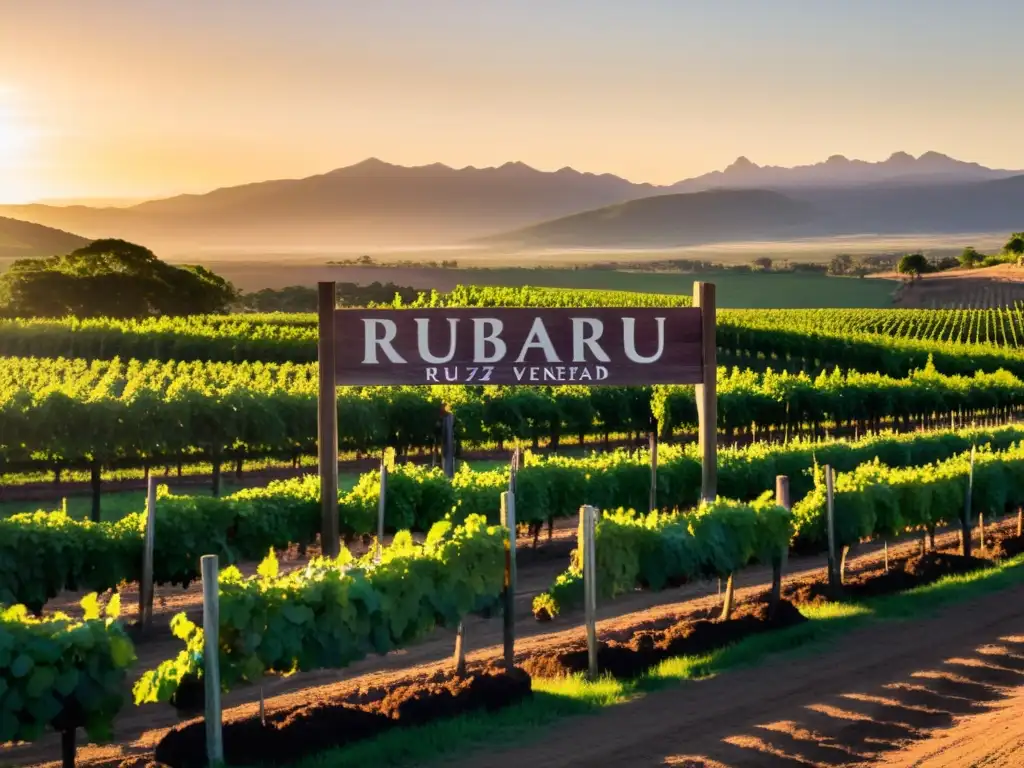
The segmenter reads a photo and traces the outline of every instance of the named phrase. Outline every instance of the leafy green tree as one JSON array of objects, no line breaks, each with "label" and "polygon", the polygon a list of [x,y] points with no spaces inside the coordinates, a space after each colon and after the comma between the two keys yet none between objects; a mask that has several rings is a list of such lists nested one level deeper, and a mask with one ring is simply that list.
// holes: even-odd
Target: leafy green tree
[{"label": "leafy green tree", "polygon": [[982,263],[986,259],[985,254],[980,253],[972,246],[967,246],[958,257],[959,265],[965,268],[973,268]]},{"label": "leafy green tree", "polygon": [[934,267],[923,254],[919,253],[905,254],[901,259],[897,267],[897,272],[901,274],[914,275],[919,275],[928,273],[934,271]]},{"label": "leafy green tree", "polygon": [[96,241],[67,255],[16,261],[0,280],[0,288],[7,303],[7,314],[19,316],[55,317],[65,316],[130,318],[157,315],[183,315],[225,312],[238,294],[228,281],[200,266],[176,267],[161,261],[147,248],[121,240],[106,239]]},{"label": "leafy green tree", "polygon": [[1003,249],[1005,253],[1013,256],[1019,266],[1024,260],[1024,232],[1014,232],[1010,237]]},{"label": "leafy green tree", "polygon": [[830,261],[827,273],[831,275],[839,276],[849,274],[853,266],[853,259],[851,254],[838,254]]}]

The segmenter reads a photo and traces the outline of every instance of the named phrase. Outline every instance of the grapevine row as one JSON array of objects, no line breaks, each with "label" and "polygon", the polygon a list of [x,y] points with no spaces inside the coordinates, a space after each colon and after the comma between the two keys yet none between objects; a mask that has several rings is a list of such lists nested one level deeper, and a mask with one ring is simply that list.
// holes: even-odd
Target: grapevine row
[{"label": "grapevine row", "polygon": [[[305,546],[315,541],[321,524],[319,484],[315,475],[245,490],[223,498],[170,495],[161,487],[157,504],[154,569],[155,583],[187,585],[198,577],[199,556],[216,553],[226,563],[259,560],[270,547]],[[64,589],[104,591],[123,581],[137,582],[141,574],[144,516],[138,511],[115,523],[78,522],[60,513],[37,512],[0,519],[0,603],[22,602],[37,610]],[[990,430],[968,430],[874,436],[855,441],[795,441],[785,445],[757,443],[747,447],[722,449],[719,455],[718,490],[724,497],[753,500],[781,474],[789,476],[795,500],[812,491],[814,464],[828,463],[844,472],[877,458],[891,467],[911,466],[946,459],[979,444],[999,451],[1024,438],[1024,428],[1011,426]],[[646,456],[619,451],[575,459],[562,457],[538,458],[528,452],[517,477],[518,522],[535,527],[549,519],[574,515],[582,502],[606,509],[647,507],[651,476]],[[410,465],[396,467],[389,475],[385,514],[388,530],[414,529],[424,531],[455,509],[457,519],[475,513],[497,522],[500,494],[509,484],[506,470],[471,471],[464,464],[450,482],[440,470]],[[659,450],[657,504],[661,509],[687,508],[697,504],[701,470],[696,446],[665,446]],[[379,497],[379,472],[365,473],[352,490],[338,494],[339,529],[349,537],[375,532]]]},{"label": "grapevine row", "polygon": [[[837,309],[805,310],[720,310],[718,342],[723,355],[760,357],[770,361],[793,360],[822,367],[841,366],[900,375],[923,365],[930,354],[944,373],[963,373],[1004,368],[1024,376],[1024,350],[1018,348],[1018,340],[1024,341],[1024,313],[1017,307],[1010,309],[913,310]],[[0,354],[109,359],[116,357],[167,360],[313,362],[316,357],[316,317],[311,314],[270,314],[116,320],[112,319],[0,320]],[[531,287],[507,288],[460,286],[448,293],[424,293],[406,308],[433,307],[546,306],[576,308],[596,306],[655,307],[687,306],[691,300],[685,296],[605,291],[582,291]]]},{"label": "grapevine row", "polygon": [[[821,466],[815,466],[813,490],[793,505],[792,519],[783,519],[767,493],[751,506],[728,501],[702,504],[696,512],[642,515],[621,510],[602,516],[597,526],[597,559],[598,589],[603,596],[612,597],[643,584],[655,589],[702,576],[726,577],[756,554],[766,563],[792,535],[795,550],[818,553],[827,549],[826,490]],[[875,459],[836,475],[834,490],[834,532],[836,548],[845,549],[867,539],[892,537],[915,529],[933,532],[938,525],[962,524],[969,475],[973,473],[971,514],[990,512],[1001,513],[1024,502],[1024,445],[1014,444],[1003,450],[981,450],[972,466],[969,451],[925,465],[889,466]],[[534,598],[534,614],[546,619],[583,603],[582,567],[575,554],[569,568],[556,578],[548,590]],[[702,538],[715,541],[718,558],[710,563],[696,556]],[[716,525],[707,526],[707,514],[724,507],[731,514]]]},{"label": "grapevine row", "polygon": [[[0,459],[8,469],[91,465],[96,472],[101,465],[132,463],[153,465],[199,454],[217,463],[229,457],[277,455],[291,457],[313,452],[316,438],[316,366],[288,364],[167,363],[0,358]],[[648,431],[653,412],[666,432],[697,423],[692,387],[477,387],[473,386],[341,388],[338,399],[340,447],[364,452],[390,446],[400,451],[436,445],[438,421],[444,405],[455,414],[459,441],[475,444],[546,438],[557,448],[561,437]],[[880,427],[885,419],[909,420],[934,414],[996,412],[1004,417],[1024,403],[1024,382],[1007,372],[946,377],[928,367],[900,380],[876,374],[836,373],[811,378],[805,374],[719,370],[719,428],[729,433],[755,427],[789,432],[805,423]]]},{"label": "grapevine row", "polygon": [[[471,516],[459,527],[443,521],[432,527],[423,545],[416,545],[408,535],[398,537],[383,551],[380,563],[374,563],[372,553],[355,562],[347,549],[335,560],[316,558],[304,569],[280,576],[272,551],[254,577],[244,578],[236,568],[227,568],[219,574],[219,634],[221,686],[226,690],[247,682],[257,682],[265,674],[285,674],[312,669],[345,667],[373,652],[382,655],[415,642],[439,627],[454,627],[467,613],[494,611],[503,588],[506,530],[486,523],[481,516]],[[181,613],[172,620],[174,635],[186,645],[178,655],[143,675],[134,687],[135,703],[169,702],[183,680],[198,678],[203,668],[204,632]]]}]

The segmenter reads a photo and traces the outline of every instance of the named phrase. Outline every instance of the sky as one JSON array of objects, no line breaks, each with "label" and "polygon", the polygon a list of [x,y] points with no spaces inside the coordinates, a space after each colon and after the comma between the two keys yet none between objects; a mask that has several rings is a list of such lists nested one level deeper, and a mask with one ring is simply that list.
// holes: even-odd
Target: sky
[{"label": "sky", "polygon": [[309,176],[374,157],[400,164],[498,165],[515,159],[548,171],[565,166],[664,184],[723,167],[742,154],[761,164],[790,165],[816,162],[834,154],[879,161],[896,151],[938,151],[994,167],[1024,169],[1024,59],[1019,45],[1024,3],[1018,0],[445,0],[0,0],[0,203],[52,199],[157,197],[267,179]]}]

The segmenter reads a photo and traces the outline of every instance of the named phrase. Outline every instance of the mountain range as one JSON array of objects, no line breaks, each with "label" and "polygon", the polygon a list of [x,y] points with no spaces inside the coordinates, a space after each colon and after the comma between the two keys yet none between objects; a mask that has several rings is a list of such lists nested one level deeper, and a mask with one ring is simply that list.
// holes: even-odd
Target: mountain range
[{"label": "mountain range", "polygon": [[404,168],[375,159],[307,178],[266,181],[150,201],[126,207],[33,204],[0,206],[0,214],[90,237],[119,237],[144,244],[160,252],[216,248],[272,250],[295,248],[378,248],[446,245],[482,240],[514,246],[600,247],[605,246],[670,246],[772,237],[787,238],[842,234],[995,231],[1019,229],[1024,225],[1024,171],[992,169],[929,151],[916,158],[898,151],[882,162],[851,160],[837,154],[820,163],[789,168],[757,165],[742,156],[725,169],[664,186],[632,182],[614,175],[585,173],[567,167],[548,173],[514,161],[495,168],[454,168],[440,164]]}]

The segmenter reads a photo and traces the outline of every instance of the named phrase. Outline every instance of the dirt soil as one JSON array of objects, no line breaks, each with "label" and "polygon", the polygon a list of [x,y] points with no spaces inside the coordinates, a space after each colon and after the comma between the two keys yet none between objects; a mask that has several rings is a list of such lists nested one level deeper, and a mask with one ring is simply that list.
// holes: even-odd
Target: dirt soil
[{"label": "dirt soil", "polygon": [[[516,703],[531,694],[531,678],[519,668],[507,673],[502,666],[471,671],[463,678],[442,672],[420,678],[390,689],[380,686],[358,689],[343,697],[315,696],[301,705],[273,709],[265,713],[265,725],[256,717],[236,709],[229,712],[223,722],[224,755],[227,762],[234,765],[284,764],[323,750],[374,736],[396,726],[415,726],[434,720],[482,710],[494,710]],[[172,729],[155,748],[155,760],[172,768],[202,768],[207,764],[205,721],[200,717]]]},{"label": "dirt soil", "polygon": [[990,267],[973,269],[956,269],[943,272],[923,275],[913,280],[908,280],[894,272],[872,274],[868,278],[885,279],[900,279],[904,281],[897,291],[894,306],[900,308],[941,308],[1013,306],[1015,302],[1024,298],[1024,269],[1010,264],[1003,264]]},{"label": "dirt soil", "polygon": [[1024,761],[1024,730],[1019,726],[1024,720],[1024,689],[1018,689],[1013,695],[1002,701],[990,703],[991,710],[983,714],[960,718],[955,726],[888,756],[876,764],[881,768],[944,768],[973,766],[979,768],[1018,768]]},{"label": "dirt soil", "polygon": [[[823,603],[832,600],[861,600],[902,591],[933,582],[945,576],[963,574],[991,565],[991,561],[973,556],[969,558],[951,552],[928,552],[923,555],[890,560],[888,570],[883,563],[875,563],[847,576],[836,594],[832,593],[825,574],[817,574],[811,579],[790,581],[783,591],[783,596],[797,604]],[[1015,543],[1021,540],[1014,538]]]},{"label": "dirt soil", "polygon": [[[446,767],[531,768],[682,766],[689,768],[822,768],[875,765],[891,756],[893,766],[915,766],[914,749],[930,756],[932,768],[1021,765],[1021,753],[1013,751],[1024,743],[1020,690],[1024,683],[1024,585],[949,608],[933,619],[869,625],[847,634],[826,652],[777,658],[772,664],[727,672],[699,683],[680,685],[645,695],[599,714],[568,721],[553,735],[505,752],[467,755],[461,762],[446,762]],[[960,737],[944,738],[940,731],[958,724],[960,718],[998,707],[1012,696],[1017,715],[959,724]]]},{"label": "dirt soil", "polygon": [[[691,620],[655,622],[654,626],[636,631],[608,632],[598,644],[598,668],[620,679],[636,677],[662,661],[677,656],[702,654],[734,643],[756,633],[792,626],[808,621],[791,602],[781,601],[773,616],[769,615],[769,605],[759,598],[735,608],[731,618],[725,621],[695,617]],[[565,645],[540,651],[523,662],[523,668],[535,677],[555,677],[587,672],[589,662],[586,641],[576,641]]]},{"label": "dirt soil", "polygon": [[[345,669],[302,673],[285,678],[269,677],[263,686],[268,709],[301,705],[321,695],[340,696],[345,690],[391,683],[450,669],[455,633],[441,629],[421,644],[383,656],[372,656]],[[517,659],[578,642],[585,637],[581,611],[571,612],[543,624],[532,617],[531,602],[567,566],[569,549],[574,545],[575,530],[571,521],[563,521],[552,543],[531,551],[527,539],[519,538],[519,564],[516,603]],[[658,592],[638,591],[598,605],[598,633],[600,639],[622,639],[639,629],[662,629],[681,620],[705,618],[722,605],[717,582],[708,580]],[[179,722],[172,707],[164,705],[132,706],[129,701],[115,722],[115,745],[80,747],[80,764],[115,765],[126,757],[149,754],[167,731]],[[138,660],[132,678],[179,652],[182,644],[170,635],[168,621],[176,612],[185,611],[196,621],[201,621],[201,585],[195,583],[188,589],[158,586],[153,633],[136,645]],[[466,622],[467,660],[472,664],[496,659],[501,655],[502,621],[470,617]],[[50,733],[37,743],[5,748],[0,756],[1,765],[53,765],[59,754],[59,737]],[[756,565],[736,574],[737,601],[759,598],[770,583],[771,568]],[[819,578],[827,558],[822,556],[789,558],[785,584]],[[235,690],[222,697],[226,716],[233,707],[253,715],[261,691],[255,686]],[[866,568],[877,568],[882,559],[881,546],[865,545],[852,555],[847,567],[852,575]],[[891,559],[913,555],[921,545],[915,536],[888,546]],[[131,584],[122,590],[123,615],[130,621],[137,613],[137,587]],[[47,610],[63,609],[75,613],[80,595],[64,594],[47,604]],[[1016,530],[1016,517],[1012,516],[987,527],[991,535]],[[936,536],[939,548],[956,547],[957,533],[949,530]],[[301,567],[305,561],[294,552],[281,560],[282,567]],[[246,564],[242,572],[254,572],[256,564]]]}]

